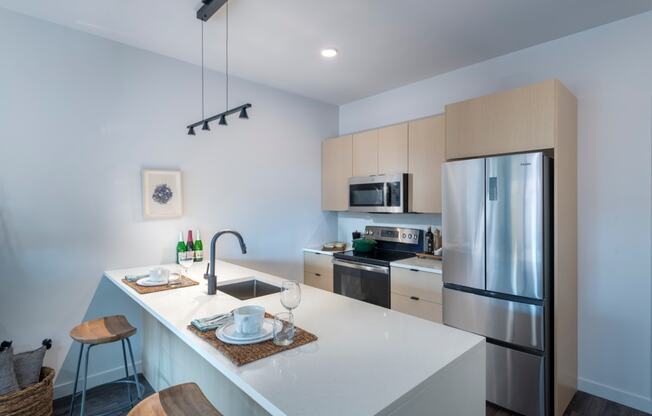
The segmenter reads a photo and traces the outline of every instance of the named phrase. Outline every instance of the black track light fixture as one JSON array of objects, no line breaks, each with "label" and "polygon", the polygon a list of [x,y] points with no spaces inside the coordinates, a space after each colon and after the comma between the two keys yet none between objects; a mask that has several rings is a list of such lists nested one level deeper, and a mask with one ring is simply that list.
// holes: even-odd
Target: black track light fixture
[{"label": "black track light fixture", "polygon": [[[239,119],[249,119],[247,109],[253,106],[248,103],[229,109],[229,4],[229,0],[202,0],[203,5],[197,13],[197,18],[201,20],[201,100],[202,120],[188,125],[188,135],[195,135],[194,127],[201,127],[203,131],[210,131],[209,122],[217,120],[219,125],[224,126],[228,126],[226,116],[239,112]],[[204,111],[205,107],[204,92],[204,30],[203,23],[209,20],[223,5],[226,9],[225,18],[225,104],[226,111],[206,118]]]},{"label": "black track light fixture", "polygon": [[241,119],[247,119],[249,118],[247,112],[247,107],[243,107],[240,112],[239,117]]}]

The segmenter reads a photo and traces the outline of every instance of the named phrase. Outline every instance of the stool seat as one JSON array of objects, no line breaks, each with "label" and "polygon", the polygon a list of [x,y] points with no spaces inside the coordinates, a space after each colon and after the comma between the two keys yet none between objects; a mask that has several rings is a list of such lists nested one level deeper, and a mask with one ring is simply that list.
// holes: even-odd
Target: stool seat
[{"label": "stool seat", "polygon": [[116,315],[96,319],[84,322],[78,325],[70,331],[70,336],[75,340],[83,344],[88,344],[95,345],[114,342],[125,339],[136,333],[137,329],[129,324],[126,318],[122,315]]},{"label": "stool seat", "polygon": [[222,416],[222,414],[216,410],[204,395],[200,388],[194,383],[187,383],[170,387],[146,398],[137,405],[129,412],[128,416]]}]

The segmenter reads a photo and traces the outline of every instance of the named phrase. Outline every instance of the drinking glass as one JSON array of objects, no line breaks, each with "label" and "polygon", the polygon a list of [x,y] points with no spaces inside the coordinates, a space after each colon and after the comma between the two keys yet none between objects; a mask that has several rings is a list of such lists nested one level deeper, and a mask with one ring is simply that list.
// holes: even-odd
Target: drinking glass
[{"label": "drinking glass", "polygon": [[292,315],[292,310],[298,307],[301,301],[301,291],[300,287],[298,283],[294,281],[287,280],[282,282],[281,293],[281,303],[288,311],[291,317]]},{"label": "drinking glass", "polygon": [[284,346],[292,344],[294,338],[295,332],[293,316],[291,312],[282,312],[274,315],[273,334],[273,341],[275,345]]},{"label": "drinking glass", "polygon": [[179,264],[183,270],[183,272],[181,276],[180,277],[188,273],[188,270],[192,265],[194,261],[194,256],[193,252],[182,252],[178,253],[178,258]]}]

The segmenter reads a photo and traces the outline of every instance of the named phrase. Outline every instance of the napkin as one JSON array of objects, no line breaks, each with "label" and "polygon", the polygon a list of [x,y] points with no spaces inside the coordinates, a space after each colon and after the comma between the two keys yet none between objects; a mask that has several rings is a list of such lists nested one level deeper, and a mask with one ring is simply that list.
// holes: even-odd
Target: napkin
[{"label": "napkin", "polygon": [[212,330],[214,330],[230,322],[232,317],[232,313],[225,313],[203,318],[195,319],[191,321],[191,324],[197,329],[202,332],[206,332]]},{"label": "napkin", "polygon": [[144,273],[146,274],[132,275],[125,275],[125,279],[130,282],[134,282],[142,278],[148,277],[149,275],[149,273]]}]

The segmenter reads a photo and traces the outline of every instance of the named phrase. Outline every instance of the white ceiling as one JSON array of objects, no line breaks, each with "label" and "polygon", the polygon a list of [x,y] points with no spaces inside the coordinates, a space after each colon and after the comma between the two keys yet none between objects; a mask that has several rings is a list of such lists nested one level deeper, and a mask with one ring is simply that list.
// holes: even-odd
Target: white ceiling
[{"label": "white ceiling", "polygon": [[[651,0],[315,0],[230,0],[230,73],[243,78],[334,104],[342,104],[409,83],[652,9]],[[196,64],[200,63],[200,21],[194,17],[202,2],[197,0],[0,0],[0,6],[22,13]],[[225,17],[223,8],[205,26],[206,64],[213,69],[224,71],[224,39]],[[341,53],[331,61],[320,57],[322,47],[335,47]]]}]

